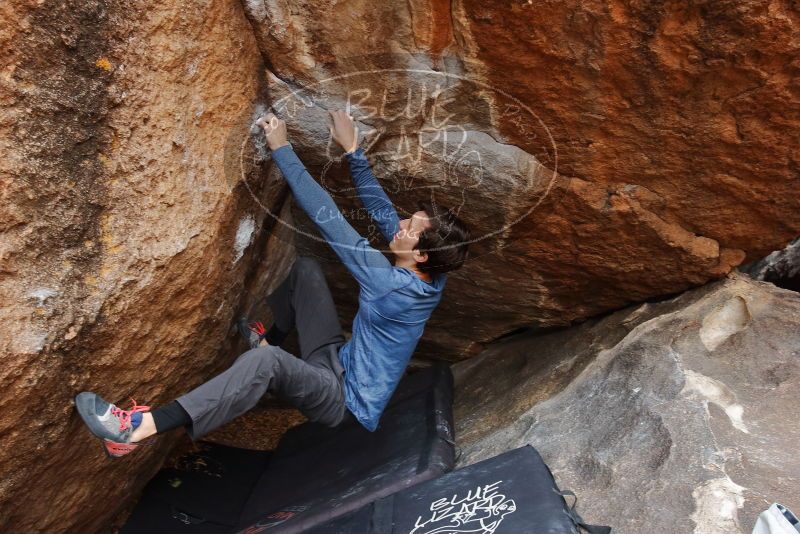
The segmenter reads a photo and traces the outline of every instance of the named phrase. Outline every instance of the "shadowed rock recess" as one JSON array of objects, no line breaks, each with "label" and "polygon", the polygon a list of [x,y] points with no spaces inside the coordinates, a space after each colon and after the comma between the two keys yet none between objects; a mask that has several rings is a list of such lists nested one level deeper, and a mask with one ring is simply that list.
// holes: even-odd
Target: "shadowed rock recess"
[{"label": "shadowed rock recess", "polygon": [[[261,298],[291,263],[296,252],[324,257],[345,327],[354,316],[357,295],[352,280],[293,204],[252,122],[270,106],[287,121],[290,142],[358,229],[381,243],[349,186],[347,167],[328,138],[327,109],[350,107],[375,172],[404,217],[424,198],[454,206],[473,231],[472,259],[454,276],[418,347],[419,359],[466,360],[520,327],[560,327],[642,301],[672,295],[725,276],[735,267],[783,247],[800,234],[800,127],[800,15],[793,3],[750,0],[683,3],[572,1],[292,2],[288,0],[119,1],[115,0],[9,0],[0,5],[0,103],[0,347],[3,356],[0,431],[0,530],[12,532],[97,532],[134,497],[159,466],[176,437],[160,438],[130,461],[109,462],[78,420],[70,400],[77,391],[91,389],[110,399],[159,405],[229,366],[239,348],[227,333],[238,314],[264,308]],[[641,420],[641,456],[603,457],[632,448],[606,434],[591,439],[589,413],[571,415],[575,450],[556,459],[553,450],[569,451],[567,437],[543,447],[560,477],[586,493],[590,513],[614,525],[635,515],[626,504],[648,498],[655,524],[666,525],[668,509],[685,532],[714,516],[705,496],[722,490],[749,512],[770,471],[754,483],[746,461],[736,464],[723,444],[770,435],[774,415],[747,402],[759,386],[771,395],[800,388],[788,350],[790,317],[775,315],[775,328],[758,318],[769,312],[758,299],[792,308],[792,297],[737,279],[680,298],[689,308],[741,285],[740,296],[683,323],[698,359],[679,363],[681,332],[673,332],[672,349],[611,358],[617,344],[631,335],[625,323],[599,334],[591,322],[558,339],[585,352],[580,359],[567,349],[515,362],[533,375],[553,370],[513,407],[525,373],[508,373],[473,406],[462,397],[460,416],[466,462],[504,448],[469,423],[491,415],[516,436],[515,418],[542,399],[541,416],[557,401],[560,410],[600,409],[621,431]],[[605,386],[609,399],[556,401],[581,386],[581,367],[642,384],[642,397],[662,407],[642,413],[637,398]],[[727,352],[736,340],[757,336],[772,350],[747,381],[745,353]],[[791,443],[766,440],[757,465],[772,454],[784,458]],[[582,346],[589,331],[609,352],[611,363]],[[713,436],[719,441],[702,461],[692,452]],[[682,431],[669,422],[684,406],[691,416]],[[677,303],[639,307],[642,317]],[[536,432],[563,435],[556,421]],[[646,380],[640,365],[651,367],[658,380]],[[639,474],[617,461],[644,466]]]}]

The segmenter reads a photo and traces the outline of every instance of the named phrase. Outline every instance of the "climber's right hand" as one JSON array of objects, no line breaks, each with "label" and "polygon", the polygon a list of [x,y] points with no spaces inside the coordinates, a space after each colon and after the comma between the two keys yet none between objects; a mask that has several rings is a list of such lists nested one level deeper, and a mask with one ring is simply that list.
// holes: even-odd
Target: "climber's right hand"
[{"label": "climber's right hand", "polygon": [[331,117],[333,125],[328,127],[333,139],[348,153],[354,152],[358,145],[358,129],[355,125],[351,116],[341,110],[330,110],[329,113]]}]

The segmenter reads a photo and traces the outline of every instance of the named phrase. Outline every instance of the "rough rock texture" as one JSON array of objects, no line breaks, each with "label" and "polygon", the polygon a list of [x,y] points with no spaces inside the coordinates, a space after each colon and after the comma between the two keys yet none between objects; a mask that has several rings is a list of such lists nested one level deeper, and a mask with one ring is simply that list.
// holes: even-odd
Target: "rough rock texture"
[{"label": "rough rock texture", "polygon": [[750,532],[758,514],[775,501],[800,510],[800,459],[796,453],[800,430],[794,421],[800,397],[800,297],[795,293],[736,274],[727,279],[686,293],[672,300],[632,307],[579,326],[543,335],[520,335],[493,346],[477,358],[456,365],[456,438],[462,453],[458,464],[466,465],[528,443],[537,448],[553,470],[560,487],[577,491],[580,511],[588,521],[612,525],[620,534],[656,531],[704,534]]},{"label": "rough rock texture", "polygon": [[743,267],[741,270],[756,279],[767,281],[784,288],[800,292],[800,238],[791,243],[784,249],[773,252],[763,259]]},{"label": "rough rock texture", "polygon": [[240,3],[230,0],[192,2],[14,1],[0,5],[0,45],[4,60],[0,80],[0,233],[0,348],[2,355],[0,406],[0,532],[94,532],[143,486],[174,439],[159,439],[133,461],[110,462],[73,412],[72,397],[82,389],[94,390],[127,407],[131,396],[141,403],[160,404],[207,379],[232,361],[231,345],[223,345],[234,314],[245,306],[240,294],[251,278],[254,293],[269,278],[263,272],[281,268],[282,262],[270,263],[269,255],[287,256],[285,241],[268,246],[264,211],[254,202],[254,196],[267,206],[283,203],[284,188],[258,161],[248,130],[256,102],[261,99],[261,58]]},{"label": "rough rock texture", "polygon": [[[351,102],[353,115],[361,121],[376,171],[403,212],[412,210],[418,197],[431,195],[459,207],[481,241],[474,246],[477,256],[453,281],[419,348],[422,355],[459,359],[474,353],[486,342],[525,324],[560,325],[655,296],[675,293],[723,275],[740,262],[760,258],[800,234],[798,135],[800,120],[800,14],[795,3],[762,0],[680,3],[576,1],[494,2],[349,2],[345,4],[272,0],[243,2],[270,71],[274,107],[288,119],[292,141],[308,165],[344,205],[348,202],[347,177],[329,145],[323,110]],[[337,286],[348,287],[343,318],[351,319],[355,305],[354,291],[342,269],[333,266]],[[307,239],[301,248],[328,257],[325,246]],[[363,222],[363,211],[347,214]]]},{"label": "rough rock texture", "polygon": [[[525,325],[562,325],[637,301],[676,292],[724,275],[735,265],[784,246],[800,233],[798,186],[798,13],[795,4],[757,0],[696,3],[590,2],[292,2],[285,0],[120,1],[116,0],[10,0],[0,4],[0,47],[5,61],[0,69],[0,349],[3,357],[0,432],[0,531],[93,531],[150,477],[173,439],[160,440],[136,462],[107,463],[76,418],[69,399],[80,389],[93,389],[119,402],[132,395],[139,401],[158,405],[208,378],[231,362],[236,344],[226,338],[231,321],[246,310],[264,314],[262,295],[289,265],[296,250],[330,258],[329,248],[313,239],[310,221],[290,214],[284,188],[250,129],[253,117],[269,104],[289,121],[290,138],[303,159],[361,229],[375,237],[351,192],[347,173],[329,139],[325,110],[350,102],[375,168],[404,216],[425,196],[458,207],[474,231],[473,259],[451,282],[419,348],[419,354],[457,360],[478,353],[485,343]],[[333,261],[330,271],[345,325],[354,315],[356,291],[349,276]]]}]

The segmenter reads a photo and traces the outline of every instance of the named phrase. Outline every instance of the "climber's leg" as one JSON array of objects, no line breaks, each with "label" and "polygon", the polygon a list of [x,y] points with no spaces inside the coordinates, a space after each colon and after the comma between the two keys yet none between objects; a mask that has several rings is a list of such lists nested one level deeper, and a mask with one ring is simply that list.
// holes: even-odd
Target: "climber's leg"
[{"label": "climber's leg", "polygon": [[129,438],[131,442],[139,442],[156,433],[161,434],[185,425],[192,439],[198,439],[207,433],[252,408],[266,391],[273,392],[296,407],[311,420],[334,426],[344,418],[344,400],[341,378],[329,365],[316,365],[307,363],[276,347],[264,347],[248,351],[238,358],[228,370],[171,403],[144,414],[141,422]]},{"label": "climber's leg", "polygon": [[304,361],[278,347],[268,346],[250,350],[241,355],[229,369],[176,400],[191,418],[191,424],[187,429],[190,436],[195,440],[254,407],[263,394],[269,391],[296,407],[311,420],[333,427],[343,419],[345,410],[342,378],[327,365],[318,365]]},{"label": "climber's leg", "polygon": [[[345,341],[331,293],[319,264],[311,258],[298,257],[287,276],[267,298],[276,320],[266,335],[271,351],[260,347],[245,353],[226,371],[170,404],[146,414],[141,426],[133,433],[132,440],[139,441],[155,433],[162,433],[185,425],[195,440],[253,407],[265,392],[271,391],[299,409],[311,420],[334,426],[348,416],[344,403],[342,380],[344,371],[338,358],[338,349]],[[293,328],[297,328],[302,360],[298,359],[278,346]]]},{"label": "climber's leg", "polygon": [[[91,432],[103,441],[107,453],[112,456],[121,456],[134,450],[138,443],[157,432],[165,432],[184,423],[191,438],[196,440],[252,408],[266,391],[270,391],[299,409],[308,419],[331,427],[339,424],[345,416],[345,409],[342,377],[326,365],[309,363],[277,347],[269,346],[250,350],[241,355],[230,368],[164,407],[155,410],[155,418],[147,406],[136,406],[127,412],[104,400],[92,392],[83,392],[75,398],[78,411]],[[332,345],[329,354],[335,354],[336,345]],[[158,421],[167,426],[157,427]]]},{"label": "climber's leg", "polygon": [[341,345],[345,340],[331,293],[320,265],[315,259],[298,256],[286,279],[266,298],[274,316],[274,323],[270,331],[274,334],[271,341],[268,337],[269,345],[280,345],[293,328],[297,328],[300,347],[301,358],[308,361],[317,360],[321,362],[327,359],[327,354],[320,353],[320,349],[332,344]]},{"label": "climber's leg", "polygon": [[[311,364],[327,368],[342,382],[344,371],[338,356],[338,350],[346,341],[340,324],[332,295],[321,267],[317,261],[308,257],[298,257],[292,267],[288,276],[267,299],[276,318],[276,322],[272,329],[283,329],[286,333],[297,327],[301,358]],[[353,419],[348,409],[343,409],[342,419]],[[339,407],[335,407],[335,414],[339,413]]]},{"label": "climber's leg", "polygon": [[131,441],[136,442],[140,441],[156,433],[165,433],[174,429],[191,425],[192,421],[189,415],[177,401],[172,402],[144,414],[142,422],[134,432],[131,437]]},{"label": "climber's leg", "polygon": [[[150,412],[138,410],[122,432],[90,428],[95,434],[107,441],[127,445],[124,451],[118,446],[115,456],[131,452],[138,442],[156,433],[162,433],[185,425],[191,437],[197,439],[253,407],[265,392],[271,391],[295,406],[311,420],[333,427],[349,416],[344,403],[343,386],[343,369],[338,358],[338,349],[345,341],[330,291],[319,264],[311,258],[297,258],[288,276],[267,299],[276,318],[272,333],[277,336],[269,346],[253,349],[241,355],[229,369],[173,402]],[[84,420],[96,425],[118,426],[118,417],[113,416],[113,423],[95,423],[118,409],[87,391],[80,405],[86,413]],[[277,346],[295,326],[298,330],[302,359],[297,358]]]}]

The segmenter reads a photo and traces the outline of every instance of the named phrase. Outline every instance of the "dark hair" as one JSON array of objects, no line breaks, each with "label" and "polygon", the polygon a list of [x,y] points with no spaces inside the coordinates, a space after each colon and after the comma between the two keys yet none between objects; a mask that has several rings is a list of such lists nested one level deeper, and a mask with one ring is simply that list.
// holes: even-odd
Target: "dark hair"
[{"label": "dark hair", "polygon": [[427,261],[418,263],[418,268],[423,272],[433,275],[440,274],[460,268],[468,255],[469,231],[466,226],[455,214],[452,209],[445,208],[434,202],[423,201],[419,203],[418,209],[426,212],[432,226],[421,233],[416,249],[429,255]]}]

